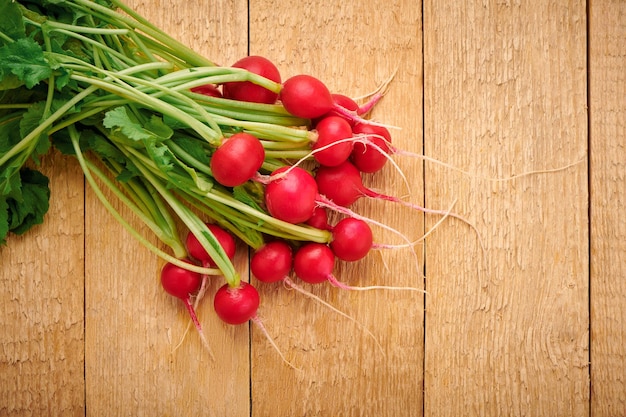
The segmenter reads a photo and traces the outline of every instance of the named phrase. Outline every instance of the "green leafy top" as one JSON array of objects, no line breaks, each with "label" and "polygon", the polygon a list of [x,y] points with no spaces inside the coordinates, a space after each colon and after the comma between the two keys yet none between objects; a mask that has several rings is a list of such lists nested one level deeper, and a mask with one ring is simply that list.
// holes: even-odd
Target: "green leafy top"
[{"label": "green leafy top", "polygon": [[22,168],[17,174],[7,178],[0,196],[0,244],[5,244],[8,233],[22,234],[35,225],[43,223],[44,216],[49,208],[50,191],[48,187],[48,178],[39,172],[28,168]]},{"label": "green leafy top", "polygon": [[24,84],[29,89],[36,85],[43,80],[48,79],[52,74],[53,69],[45,58],[41,46],[33,40],[29,38],[22,38],[14,42],[6,44],[0,48],[0,89],[4,90],[17,88]]},{"label": "green leafy top", "polygon": [[[223,187],[214,181],[210,166],[211,157],[225,136],[242,131],[256,134],[274,153],[262,170],[282,164],[281,150],[287,150],[290,158],[299,158],[310,151],[310,135],[308,121],[290,116],[282,106],[223,99],[210,100],[192,92],[195,86],[243,81],[255,83],[276,92],[280,92],[281,84],[239,68],[219,67],[163,32],[118,0],[0,0],[0,243],[5,242],[8,232],[21,233],[41,221],[48,207],[49,191],[46,177],[26,167],[28,163],[36,165],[53,144],[61,152],[76,157],[88,182],[109,212],[137,237],[139,233],[122,217],[99,189],[104,186],[137,215],[178,258],[186,255],[176,228],[181,222],[194,234],[216,262],[220,271],[231,285],[237,285],[240,279],[231,262],[198,213],[228,227],[253,247],[261,246],[265,234],[294,239],[328,242],[329,232],[278,221],[265,211],[261,192],[252,185],[233,188]],[[142,243],[166,259],[167,255],[139,236]]]}]

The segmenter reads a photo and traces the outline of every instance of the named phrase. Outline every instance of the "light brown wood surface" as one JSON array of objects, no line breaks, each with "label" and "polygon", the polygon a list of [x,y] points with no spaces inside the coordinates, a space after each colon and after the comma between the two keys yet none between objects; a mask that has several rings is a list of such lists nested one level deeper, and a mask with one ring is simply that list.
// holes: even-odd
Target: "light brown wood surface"
[{"label": "light brown wood surface", "polygon": [[591,336],[591,377],[593,400],[591,404],[592,415],[605,416],[618,416],[626,414],[626,380],[624,370],[626,359],[626,251],[624,209],[626,205],[626,150],[624,146],[626,135],[626,3],[619,1],[591,2],[590,13],[589,79],[590,180],[591,264],[590,298]]},{"label": "light brown wood surface", "polygon": [[[163,0],[135,1],[128,3],[172,35],[218,63],[226,65],[249,53],[272,58],[285,77],[303,72],[323,78],[332,90],[358,96],[372,91],[397,69],[395,79],[372,116],[393,126],[394,145],[449,165],[409,155],[395,158],[410,182],[409,188],[391,166],[365,181],[368,186],[438,210],[451,209],[469,222],[427,214],[382,201],[360,200],[355,209],[402,231],[413,240],[434,229],[416,249],[375,250],[362,263],[338,266],[335,274],[348,284],[412,286],[428,292],[387,291],[349,292],[321,286],[305,288],[359,321],[359,325],[282,284],[261,285],[261,317],[282,353],[298,370],[287,366],[255,325],[231,327],[217,320],[208,301],[198,310],[217,360],[212,361],[189,326],[184,306],[161,291],[158,275],[162,262],[140,245],[111,218],[84,182],[76,162],[52,152],[42,163],[51,180],[51,208],[44,224],[0,247],[0,416],[187,416],[601,416],[626,416],[626,224],[623,213],[626,196],[626,3],[621,1],[545,2],[330,1],[298,2],[194,0],[174,5]],[[374,236],[379,243],[404,243],[397,234],[377,228]],[[235,264],[248,277],[248,254],[242,246]]]},{"label": "light brown wood surface", "polygon": [[585,3],[548,2],[453,6],[443,1],[424,6],[425,48],[425,154],[471,173],[467,175],[427,165],[425,176],[427,206],[444,206],[457,197],[457,210],[476,226],[485,246],[482,251],[474,233],[457,222],[448,222],[431,239],[426,254],[427,286],[426,312],[425,413],[429,415],[587,415],[589,407],[589,296],[587,206],[587,170],[585,161],[557,173],[529,175],[505,181],[489,180],[567,165],[584,157],[587,149]]}]

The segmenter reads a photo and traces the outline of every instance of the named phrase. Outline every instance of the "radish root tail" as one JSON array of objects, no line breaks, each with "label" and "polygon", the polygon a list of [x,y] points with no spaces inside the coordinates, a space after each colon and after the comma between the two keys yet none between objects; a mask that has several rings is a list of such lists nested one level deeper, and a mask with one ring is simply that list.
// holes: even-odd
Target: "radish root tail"
[{"label": "radish root tail", "polygon": [[371,331],[361,323],[351,316],[338,309],[322,299],[316,295],[310,292],[293,282],[289,277],[285,277],[283,281],[287,286],[316,301],[320,303],[331,310],[345,318],[351,321],[363,330],[368,336],[372,338],[381,352],[383,356],[386,356],[383,347],[379,341]]},{"label": "radish root tail", "polygon": [[299,371],[303,370],[297,367],[286,358],[274,340],[269,333],[267,329],[260,318],[255,315],[251,320],[258,328],[261,331],[268,341],[278,354],[284,363],[293,369]]}]

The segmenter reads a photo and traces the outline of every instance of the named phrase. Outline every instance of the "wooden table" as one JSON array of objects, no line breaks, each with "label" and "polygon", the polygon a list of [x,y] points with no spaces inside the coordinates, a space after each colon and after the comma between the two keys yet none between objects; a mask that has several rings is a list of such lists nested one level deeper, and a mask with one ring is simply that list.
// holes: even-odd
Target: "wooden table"
[{"label": "wooden table", "polygon": [[[437,226],[415,249],[378,250],[356,265],[339,265],[335,274],[349,284],[413,286],[428,292],[390,291],[350,292],[323,286],[305,287],[358,321],[359,325],[317,302],[279,284],[260,287],[263,303],[259,313],[282,353],[300,369],[288,367],[255,326],[227,326],[216,319],[209,300],[198,309],[217,359],[210,360],[194,331],[184,335],[189,321],[181,304],[164,293],[157,282],[161,261],[137,243],[108,215],[82,178],[77,162],[53,153],[42,164],[52,180],[51,208],[44,224],[0,247],[0,416],[104,416],[589,416],[622,416],[626,414],[626,119],[626,2],[617,0],[521,2],[513,1],[452,2],[395,0],[278,2],[272,1],[189,0],[176,6],[165,0],[134,1],[130,4],[168,32],[216,62],[227,65],[247,54],[261,54],[275,61],[285,78],[302,72],[320,77],[335,91],[357,96],[373,90],[397,69],[397,74],[373,117],[392,126],[396,146],[428,159],[400,154],[396,159],[410,185],[390,166],[366,181],[367,185],[436,210],[452,209],[477,227],[478,234],[464,222],[378,201],[359,201],[357,211],[381,220],[415,240]],[[374,231],[378,243],[404,243],[398,235],[380,228]],[[247,253],[239,252],[236,266],[247,276]]]}]

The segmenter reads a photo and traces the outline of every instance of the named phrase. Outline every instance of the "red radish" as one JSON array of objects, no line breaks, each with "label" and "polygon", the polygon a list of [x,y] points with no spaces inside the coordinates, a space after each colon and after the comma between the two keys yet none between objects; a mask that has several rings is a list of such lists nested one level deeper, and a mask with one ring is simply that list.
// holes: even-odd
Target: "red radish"
[{"label": "red radish", "polygon": [[332,226],[328,222],[328,217],[326,209],[322,207],[315,207],[312,215],[306,222],[308,225],[321,230],[332,230]]},{"label": "red radish", "polygon": [[334,286],[344,289],[360,289],[357,287],[351,287],[341,283],[337,279],[333,274],[335,262],[335,256],[329,246],[321,243],[313,242],[309,242],[299,248],[294,257],[294,271],[301,280],[311,284],[316,284],[328,281]]},{"label": "red radish", "polygon": [[[204,247],[199,242],[195,235],[189,231],[186,238],[186,245],[189,255],[201,262],[206,267],[215,267],[217,266],[213,259],[209,255]],[[215,224],[207,224],[207,226],[214,235],[226,253],[229,259],[233,260],[236,252],[236,243],[234,237],[226,230]]]},{"label": "red radish", "polygon": [[[276,218],[293,224],[305,222],[311,217],[316,206],[316,199],[318,192],[316,181],[308,171],[298,167],[280,167],[271,174],[271,179],[265,190],[265,202],[268,210],[271,215]],[[276,175],[281,175],[277,178],[273,179]]]},{"label": "red radish", "polygon": [[287,79],[283,84],[280,95],[280,99],[283,105],[288,112],[297,117],[313,119],[322,116],[331,110],[334,106],[334,102],[330,92],[323,82],[312,76],[304,74],[300,74]]},{"label": "red radish", "polygon": [[[263,87],[248,81],[232,82],[223,84],[223,94],[225,98],[248,102],[272,104],[276,102],[278,94]],[[277,83],[281,83],[281,77],[278,69],[272,62],[265,58],[260,56],[249,56],[241,59],[231,66],[241,68],[264,77]]]},{"label": "red radish", "polygon": [[214,178],[221,184],[227,187],[234,187],[242,184],[254,177],[264,162],[265,156],[265,152],[262,144],[259,139],[248,133],[241,132],[224,139],[221,145],[216,149],[211,158],[210,167]]},{"label": "red radish", "polygon": [[332,238],[330,243],[330,247],[336,257],[342,260],[350,262],[360,260],[368,254],[373,244],[373,237],[371,229],[365,221],[349,217],[341,220],[333,227]]},{"label": "red radish", "polygon": [[323,282],[329,279],[334,268],[335,257],[331,249],[325,244],[314,242],[309,242],[299,248],[294,257],[294,273],[302,280],[309,283],[314,284]]},{"label": "red radish", "polygon": [[340,206],[347,207],[363,196],[367,197],[379,199],[402,204],[419,210],[424,212],[451,215],[450,213],[426,209],[410,203],[405,202],[395,197],[381,194],[367,188],[363,185],[360,172],[351,162],[347,161],[335,167],[328,167],[322,166],[317,170],[316,179],[318,186],[319,193]]},{"label": "red radish", "polygon": [[259,294],[255,287],[245,281],[241,281],[238,287],[232,287],[226,284],[219,288],[214,297],[214,308],[219,318],[227,324],[236,325],[242,324],[252,320],[266,337],[270,344],[274,347],[285,363],[295,368],[284,356],[258,316],[257,313],[260,302]]},{"label": "red radish", "polygon": [[[353,145],[353,141],[348,141],[338,142],[352,137],[352,129],[349,123],[344,118],[337,116],[327,116],[320,120],[316,126],[318,137],[313,146],[313,150],[318,150],[314,153],[314,157],[321,165],[332,166],[336,166],[347,160],[352,151]],[[325,148],[322,150],[318,149]]]},{"label": "red radish", "polygon": [[292,252],[291,248],[286,242],[277,240],[266,243],[256,251],[251,258],[250,264],[250,268],[253,275],[262,282],[269,283],[276,282],[281,280],[288,275],[292,267]]},{"label": "red radish", "polygon": [[300,74],[292,77],[284,82],[279,97],[283,105],[288,112],[297,117],[315,119],[327,114],[331,111],[353,123],[359,122],[378,125],[378,123],[366,120],[358,113],[350,110],[335,102],[332,95],[324,83],[314,77],[304,74]]},{"label": "red radish", "polygon": [[161,270],[161,283],[166,292],[175,297],[183,301],[203,343],[208,350],[213,355],[202,329],[202,327],[198,319],[194,308],[191,302],[191,296],[199,290],[202,279],[200,274],[186,269],[171,263],[166,263]]},{"label": "red radish", "polygon": [[351,155],[351,161],[359,171],[366,173],[373,173],[379,171],[384,166],[388,159],[386,155],[389,153],[389,145],[391,142],[391,136],[389,132],[385,127],[362,123],[358,123],[353,128],[353,132],[355,136],[362,135],[366,137],[367,141],[373,143],[374,146],[360,142],[355,142],[353,148]]},{"label": "red radish", "polygon": [[166,292],[173,296],[182,300],[188,300],[199,288],[201,281],[201,275],[196,272],[188,270],[182,267],[168,262],[163,267],[161,273],[161,283]]},{"label": "red radish", "polygon": [[317,171],[315,178],[319,193],[341,206],[348,207],[358,199],[366,194],[368,190],[363,186],[359,170],[347,160],[338,166],[330,167],[320,166]]},{"label": "red radish", "polygon": [[406,205],[413,208],[428,212],[434,212],[436,211],[427,210],[415,205],[403,201],[395,197],[381,194],[367,188],[363,185],[361,175],[358,169],[351,162],[347,161],[337,166],[331,167],[320,166],[316,174],[316,180],[318,187],[319,193],[339,205],[344,207],[348,207],[361,197],[367,197],[385,200]]},{"label": "red radish", "polygon": [[221,98],[222,97],[222,93],[220,91],[215,85],[211,84],[207,84],[192,88],[191,91],[195,93],[202,94],[208,96]]},{"label": "red radish", "polygon": [[260,298],[258,292],[255,287],[242,280],[238,287],[231,287],[228,283],[219,288],[214,297],[214,308],[220,319],[226,323],[234,325],[241,324],[256,318],[256,313],[260,303]]}]

